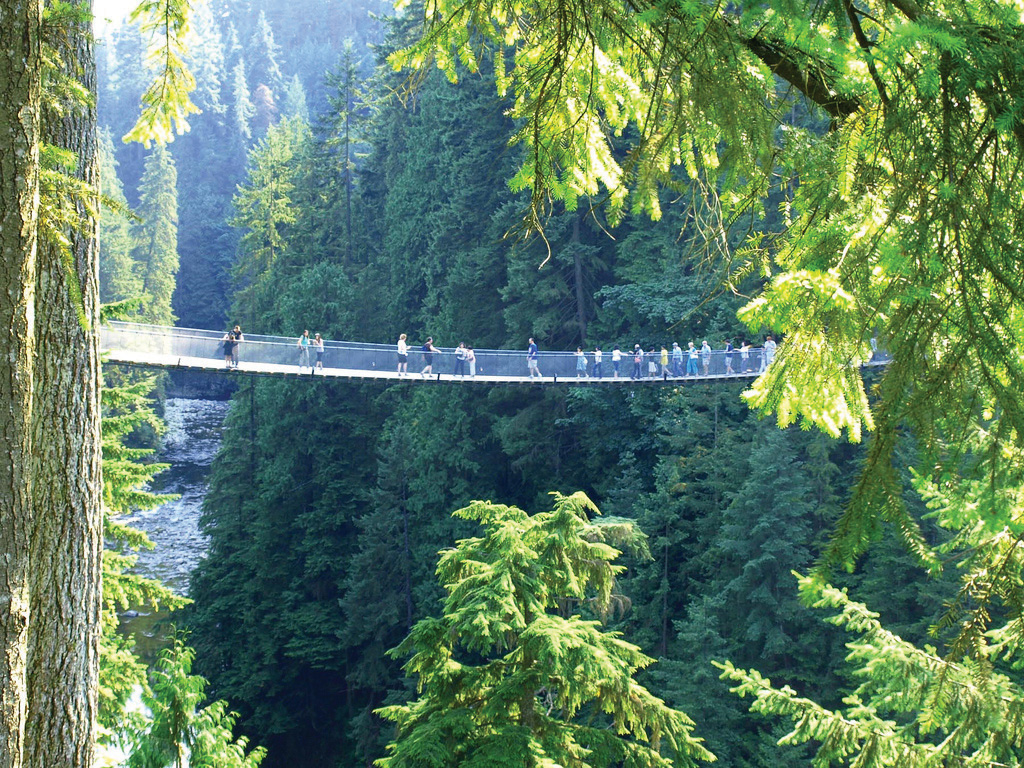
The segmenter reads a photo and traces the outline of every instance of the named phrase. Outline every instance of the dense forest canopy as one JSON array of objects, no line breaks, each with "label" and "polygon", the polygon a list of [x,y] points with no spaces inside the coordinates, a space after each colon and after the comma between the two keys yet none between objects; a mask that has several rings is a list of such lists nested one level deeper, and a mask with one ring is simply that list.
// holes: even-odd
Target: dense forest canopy
[{"label": "dense forest canopy", "polygon": [[[315,0],[145,4],[139,18],[105,28],[95,83],[88,13],[32,0],[9,3],[0,62],[0,116],[22,128],[1,138],[5,354],[0,441],[12,464],[3,481],[0,703],[0,765],[91,764],[96,720],[132,749],[132,766],[194,761],[243,766],[455,764],[471,753],[486,761],[514,742],[526,761],[609,766],[630,757],[653,766],[714,756],[725,765],[1018,765],[1024,744],[1020,674],[1022,444],[1020,317],[1021,14],[1016,2],[770,0],[758,3],[489,0],[400,4]],[[782,337],[778,358],[756,383],[599,390],[476,389],[248,380],[238,383],[204,510],[211,550],[190,581],[190,649],[176,637],[147,681],[112,619],[133,598],[182,602],[130,575],[131,549],[146,542],[115,516],[150,503],[137,428],[160,431],[145,399],[155,382],[110,370],[101,441],[96,336],[100,299],[143,321],[297,335],[306,327],[329,337],[522,348],[531,336],[545,348],[655,347]],[[625,554],[598,543],[591,497],[633,541]],[[117,723],[133,685],[143,686],[150,717]],[[860,370],[874,339],[893,356],[886,369]],[[152,90],[147,60],[173,84],[169,95]],[[104,534],[117,549],[100,558],[102,499]],[[121,143],[126,134],[172,144]],[[476,702],[515,700],[499,711]],[[101,446],[108,483],[98,484]]]}]

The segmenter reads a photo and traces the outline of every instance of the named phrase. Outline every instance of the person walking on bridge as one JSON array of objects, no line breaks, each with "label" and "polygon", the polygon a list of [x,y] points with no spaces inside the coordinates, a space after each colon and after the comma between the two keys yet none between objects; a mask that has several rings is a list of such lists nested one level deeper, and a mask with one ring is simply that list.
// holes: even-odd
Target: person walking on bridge
[{"label": "person walking on bridge", "polygon": [[707,339],[703,340],[700,353],[702,362],[703,374],[706,377],[709,373],[709,369],[712,351]]},{"label": "person walking on bridge", "polygon": [[324,343],[320,333],[316,333],[313,343],[316,359],[315,367],[319,370],[323,370]]},{"label": "person walking on bridge", "polygon": [[682,350],[678,342],[673,342],[672,347],[672,377],[683,377],[683,355]]},{"label": "person walking on bridge", "polygon": [[613,378],[617,378],[619,377],[622,354],[620,347],[615,345],[612,352]]},{"label": "person walking on bridge", "polygon": [[397,357],[398,361],[397,368],[397,372],[400,377],[407,374],[408,351],[407,336],[404,332],[399,337],[397,344]]},{"label": "person walking on bridge", "polygon": [[529,339],[527,354],[528,369],[530,378],[539,377],[543,377],[538,367],[538,360],[539,352],[538,347],[533,338]]},{"label": "person walking on bridge", "polygon": [[310,367],[309,362],[309,349],[310,341],[308,328],[297,340],[297,345],[299,356],[298,366],[301,373],[302,367]]},{"label": "person walking on bridge", "polygon": [[585,377],[589,378],[587,371],[587,361],[586,356],[581,347],[578,346],[575,354],[576,358],[576,373],[577,377]]},{"label": "person walking on bridge", "polygon": [[603,353],[600,346],[596,346],[593,354],[594,356],[593,372],[595,377],[599,379],[602,378],[602,369]]},{"label": "person walking on bridge", "polygon": [[469,374],[472,379],[476,376],[476,356],[473,347],[470,345],[466,347],[466,361],[469,367]]},{"label": "person walking on bridge", "polygon": [[635,344],[633,352],[633,371],[630,379],[637,380],[643,378],[642,369],[642,365],[644,357],[644,352],[639,344]]},{"label": "person walking on bridge", "polygon": [[232,351],[233,347],[232,338],[232,331],[230,330],[224,333],[222,340],[222,345],[225,364],[225,369],[230,369],[232,366]]},{"label": "person walking on bridge", "polygon": [[453,375],[465,376],[465,365],[467,358],[467,352],[464,342],[460,342],[455,351],[455,366]]},{"label": "person walking on bridge", "polygon": [[688,344],[688,348],[687,355],[688,355],[686,372],[688,376],[698,376],[698,358],[699,354],[694,344],[691,340]]},{"label": "person walking on bridge", "polygon": [[237,369],[239,364],[239,359],[238,346],[244,339],[240,326],[236,324],[232,330],[229,336],[231,367]]},{"label": "person walking on bridge", "polygon": [[420,375],[425,378],[428,374],[432,374],[432,364],[433,354],[441,352],[435,346],[434,348],[432,337],[428,337],[428,338],[421,348],[425,365]]},{"label": "person walking on bridge", "polygon": [[776,351],[777,346],[772,336],[769,335],[764,344],[764,348],[762,357],[761,372],[764,372],[773,361]]}]

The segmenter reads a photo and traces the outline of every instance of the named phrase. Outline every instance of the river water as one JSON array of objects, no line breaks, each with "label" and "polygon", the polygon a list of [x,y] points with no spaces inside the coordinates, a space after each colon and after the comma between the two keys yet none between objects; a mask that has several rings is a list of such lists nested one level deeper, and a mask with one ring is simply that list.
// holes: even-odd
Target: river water
[{"label": "river water", "polygon": [[[171,466],[153,480],[151,490],[158,493],[178,494],[179,498],[153,509],[140,512],[124,520],[135,528],[144,531],[155,544],[155,550],[140,551],[135,573],[159,580],[177,594],[186,596],[191,572],[206,551],[207,542],[199,527],[202,503],[208,486],[210,466],[220,444],[223,423],[229,407],[228,401],[173,398],[166,401],[164,419],[168,427],[156,459]],[[136,607],[122,616],[122,630],[135,635],[138,651],[146,658],[162,645],[167,629],[165,625],[168,615],[145,607]]]}]

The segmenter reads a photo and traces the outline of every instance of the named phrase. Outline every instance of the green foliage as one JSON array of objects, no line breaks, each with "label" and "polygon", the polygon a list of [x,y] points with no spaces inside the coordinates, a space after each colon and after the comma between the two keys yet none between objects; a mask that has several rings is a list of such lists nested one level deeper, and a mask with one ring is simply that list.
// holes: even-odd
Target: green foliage
[{"label": "green foliage", "polygon": [[250,155],[247,181],[240,186],[233,202],[237,213],[231,224],[244,230],[239,245],[239,258],[232,271],[236,285],[235,316],[245,315],[251,323],[258,309],[257,302],[265,300],[268,271],[285,247],[284,228],[295,221],[296,216],[291,197],[295,183],[295,170],[293,159],[309,135],[308,125],[298,120],[286,119],[270,130]]},{"label": "green foliage", "polygon": [[99,723],[109,732],[121,724],[127,703],[134,690],[145,685],[145,669],[132,651],[132,641],[118,633],[118,614],[132,606],[149,605],[175,608],[187,603],[157,581],[130,573],[137,557],[132,552],[154,546],[145,534],[117,519],[122,515],[155,507],[173,497],[150,493],[145,487],[166,465],[144,461],[153,454],[153,449],[128,447],[126,440],[138,427],[146,426],[157,431],[163,428],[153,410],[150,397],[155,381],[151,378],[117,386],[105,386],[100,393],[104,412],[102,423],[104,538],[109,543],[102,556],[102,600],[100,656]]},{"label": "green foliage", "polygon": [[106,303],[142,296],[142,288],[138,273],[132,268],[131,255],[131,218],[121,182],[118,177],[113,145],[109,133],[102,131],[99,137],[99,171],[104,199],[110,202],[103,206],[100,212],[99,229],[102,246],[100,250],[100,300]]},{"label": "green foliage", "polygon": [[173,141],[175,135],[189,130],[188,116],[199,112],[199,108],[191,101],[190,96],[196,85],[195,79],[185,64],[185,43],[189,29],[190,5],[186,0],[143,0],[131,14],[130,21],[139,22],[142,33],[150,38],[151,42],[146,58],[146,65],[154,79],[141,97],[142,112],[133,128],[125,135],[124,140],[141,142],[148,148],[153,141],[161,145]]},{"label": "green foliage", "polygon": [[140,198],[138,213],[141,220],[132,230],[132,257],[141,282],[143,300],[140,315],[141,321],[161,325],[173,325],[176,319],[171,309],[171,300],[175,287],[179,261],[177,242],[178,219],[177,174],[172,156],[163,145],[157,145],[147,159],[139,190]]},{"label": "green foliage", "polygon": [[602,527],[588,518],[598,511],[584,494],[555,495],[553,511],[530,516],[515,508],[478,501],[454,514],[483,524],[484,535],[460,541],[455,549],[441,553],[436,575],[447,592],[443,618],[420,620],[394,655],[411,655],[404,669],[417,676],[420,698],[411,704],[383,708],[380,714],[398,724],[398,734],[379,766],[515,763],[545,765],[616,765],[657,766],[682,765],[714,759],[691,734],[692,722],[682,713],[671,709],[632,679],[635,673],[653,661],[616,633],[602,631],[598,622],[572,614],[582,606],[601,616],[612,608],[614,579],[622,567],[612,564],[619,552],[603,542]]},{"label": "green foliage", "polygon": [[242,737],[235,740],[232,731],[236,715],[226,711],[226,703],[219,701],[199,709],[205,698],[206,681],[202,677],[190,674],[195,653],[186,645],[181,635],[175,635],[170,646],[162,651],[151,676],[151,693],[143,694],[143,702],[149,711],[149,715],[136,715],[131,734],[133,743],[128,762],[129,768],[164,768],[169,765],[175,768],[258,768],[265,755],[265,750],[257,747],[247,752],[248,740]]},{"label": "green foliage", "polygon": [[[435,64],[453,81],[489,60],[498,94],[512,93],[515,141],[525,145],[511,187],[532,190],[531,226],[543,227],[553,200],[572,210],[581,199],[604,197],[613,222],[629,211],[661,215],[660,189],[696,189],[692,238],[733,289],[754,276],[766,280],[741,315],[752,331],[780,331],[785,337],[774,366],[750,388],[747,400],[780,420],[860,440],[864,430],[875,430],[862,483],[858,484],[827,562],[849,567],[873,537],[879,520],[890,522],[919,557],[935,566],[919,526],[905,507],[893,457],[901,430],[912,428],[927,459],[942,461],[944,436],[968,434],[979,425],[979,403],[998,411],[1019,442],[1024,432],[1024,372],[1019,364],[1024,277],[1016,266],[1024,229],[1020,201],[1024,124],[1019,75],[1024,58],[1020,17],[1003,2],[813,2],[663,3],[440,0],[424,6],[425,33],[389,57],[396,68]],[[876,333],[893,358],[871,401],[857,366],[868,357],[868,340]],[[809,117],[798,108],[798,93],[813,107]],[[735,237],[746,221],[747,237]]]},{"label": "green foliage", "polygon": [[883,629],[876,614],[849,598],[846,592],[802,576],[801,593],[812,606],[835,612],[829,621],[857,635],[849,644],[848,661],[858,686],[844,699],[845,709],[831,710],[799,696],[788,686],[778,688],[759,673],[736,668],[730,663],[716,664],[741,696],[751,696],[754,711],[791,718],[795,727],[781,742],[795,744],[816,743],[816,765],[856,765],[868,768],[897,765],[917,768],[939,765],[1018,765],[1024,738],[1020,720],[1024,695],[1014,678],[990,668],[992,660],[955,662],[938,655],[933,647],[920,648]]}]

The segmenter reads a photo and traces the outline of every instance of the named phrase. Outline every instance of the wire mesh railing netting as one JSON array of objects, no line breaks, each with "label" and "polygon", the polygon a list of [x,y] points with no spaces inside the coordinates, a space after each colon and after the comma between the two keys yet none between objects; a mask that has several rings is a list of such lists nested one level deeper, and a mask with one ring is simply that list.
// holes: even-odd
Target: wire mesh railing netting
[{"label": "wire mesh railing netting", "polygon": [[[429,363],[429,376],[497,377],[528,380],[532,375],[552,379],[646,380],[673,378],[711,378],[753,376],[764,370],[770,360],[770,352],[762,347],[704,350],[697,349],[694,357],[688,350],[656,347],[650,350],[621,349],[617,362],[613,347],[595,355],[595,349],[585,351],[582,364],[576,352],[538,351],[536,373],[530,371],[526,350],[474,349],[475,362],[464,358],[464,353],[452,347],[437,347],[438,352],[425,352],[420,345],[409,345],[406,370],[410,376],[419,376]],[[199,360],[205,368],[231,357],[230,341],[224,332],[156,326],[124,322],[105,323],[101,334],[102,348],[127,360],[152,363],[156,357],[177,359],[164,362],[171,365],[196,365]],[[303,370],[318,367],[318,349],[312,338],[306,348],[297,339],[244,333],[234,353],[243,369],[292,367]],[[357,372],[361,375],[396,374],[399,362],[396,345],[324,340],[319,362],[325,370]]]}]

